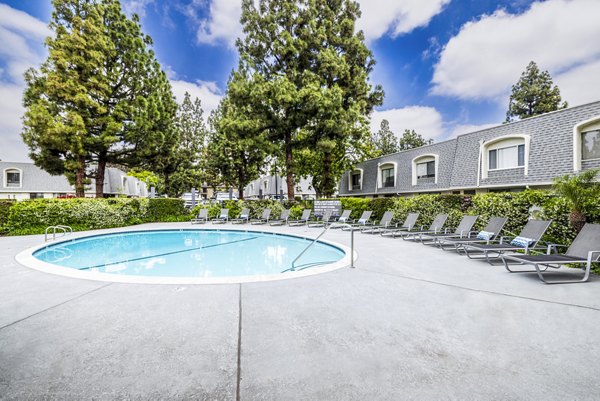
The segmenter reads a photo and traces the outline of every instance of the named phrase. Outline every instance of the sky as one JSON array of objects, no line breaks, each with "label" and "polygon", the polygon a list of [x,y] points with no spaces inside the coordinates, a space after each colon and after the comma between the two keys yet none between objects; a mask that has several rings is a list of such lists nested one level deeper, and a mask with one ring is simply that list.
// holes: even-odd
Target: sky
[{"label": "sky", "polygon": [[[535,61],[541,69],[549,71],[563,98],[572,106],[600,100],[600,0],[359,0],[362,14],[356,28],[362,30],[377,63],[370,77],[370,83],[383,85],[385,101],[371,116],[371,130],[377,132],[382,119],[387,119],[393,132],[399,135],[406,129],[413,129],[420,134],[437,142],[502,123],[505,118],[511,86],[516,83],[530,61]],[[143,30],[153,38],[155,51],[170,80],[175,95],[180,102],[186,91],[201,100],[206,116],[217,106],[226,89],[227,80],[238,59],[234,41],[242,35],[239,0],[120,0],[129,16],[136,12],[140,17]],[[43,40],[52,33],[47,27],[52,11],[50,0],[0,0],[0,159],[7,161],[28,161],[27,150],[21,139],[22,94],[24,89],[23,73],[30,67],[38,67],[48,55]]]}]

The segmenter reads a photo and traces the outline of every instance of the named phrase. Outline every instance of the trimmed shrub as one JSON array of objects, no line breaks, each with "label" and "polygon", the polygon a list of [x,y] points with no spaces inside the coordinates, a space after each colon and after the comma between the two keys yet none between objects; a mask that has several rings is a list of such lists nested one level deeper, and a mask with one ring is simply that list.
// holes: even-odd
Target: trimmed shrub
[{"label": "trimmed shrub", "polygon": [[[147,222],[169,222],[186,221],[190,219],[190,213],[185,208],[185,203],[183,199],[173,198],[153,198],[148,200],[147,212],[140,215],[145,216],[143,220]],[[144,199],[131,199],[131,201],[141,201]]]}]

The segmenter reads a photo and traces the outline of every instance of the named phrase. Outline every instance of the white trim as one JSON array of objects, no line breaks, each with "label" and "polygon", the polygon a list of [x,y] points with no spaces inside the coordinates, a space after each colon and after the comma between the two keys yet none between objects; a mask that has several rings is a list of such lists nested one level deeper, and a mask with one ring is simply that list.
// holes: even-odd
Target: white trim
[{"label": "white trim", "polygon": [[[397,168],[397,162],[391,161],[386,161],[382,163],[378,163],[377,182],[377,188],[379,189],[392,188],[396,186],[396,180],[398,171]],[[382,171],[387,165],[392,166],[393,170],[394,186],[392,187],[383,187],[382,176]]]},{"label": "white trim", "polygon": [[348,175],[348,191],[350,192],[354,190],[353,188],[352,181],[352,176],[358,172],[360,175],[360,188],[357,190],[362,190],[363,186],[363,180],[364,170],[361,168],[354,168],[356,169],[350,171]]},{"label": "white trim", "polygon": [[[503,169],[524,168],[524,175],[528,176],[528,171],[530,148],[530,143],[531,139],[529,135],[521,134],[510,134],[494,138],[486,142],[484,140],[481,144],[481,156],[482,161],[481,166],[481,179],[487,179],[489,171],[493,171],[504,170],[502,169],[497,169],[489,170],[489,151],[500,148],[492,145],[499,145],[499,143],[512,139],[522,139],[524,146],[524,166],[515,166]],[[511,145],[512,146],[518,146],[516,145]]]},{"label": "white trim", "polygon": [[435,172],[434,183],[437,184],[438,182],[438,176],[439,154],[428,153],[419,155],[412,159],[412,186],[416,186],[418,182],[417,171],[417,166],[419,159],[429,158],[433,157],[435,165],[434,164]]},{"label": "white trim", "polygon": [[[81,235],[77,233],[67,239],[50,243],[46,243],[26,249],[15,256],[15,260],[22,265],[35,270],[67,277],[97,281],[124,283],[151,284],[215,284],[244,283],[281,280],[309,276],[327,272],[350,266],[351,262],[351,249],[347,246],[328,240],[319,239],[319,242],[333,246],[343,251],[345,255],[336,262],[317,266],[302,270],[275,274],[222,277],[183,277],[122,275],[90,271],[84,271],[60,266],[42,261],[33,256],[36,251],[60,243],[65,243],[84,238],[98,236],[88,232]],[[251,230],[229,227],[225,230],[209,227],[201,229],[175,228],[153,229],[133,228],[129,227],[126,231],[118,230],[110,230],[105,234],[120,234],[129,232],[176,231],[194,231],[201,230],[253,232]],[[315,238],[292,234],[256,230],[256,232],[267,234],[287,236],[309,240],[315,240]],[[354,250],[353,259],[358,260],[358,253]]]},{"label": "white trim", "polygon": [[[8,167],[3,170],[3,187],[6,188],[10,189],[21,188],[23,187],[23,173],[22,169],[15,167]],[[19,172],[19,186],[8,186],[7,177],[7,173],[9,172],[13,172],[12,169],[15,172]],[[29,192],[31,191],[26,191]]]},{"label": "white trim", "polygon": [[582,140],[581,135],[586,127],[595,123],[600,123],[600,115],[598,115],[579,123],[574,126],[573,131],[573,170],[576,172],[581,171],[582,167]]}]

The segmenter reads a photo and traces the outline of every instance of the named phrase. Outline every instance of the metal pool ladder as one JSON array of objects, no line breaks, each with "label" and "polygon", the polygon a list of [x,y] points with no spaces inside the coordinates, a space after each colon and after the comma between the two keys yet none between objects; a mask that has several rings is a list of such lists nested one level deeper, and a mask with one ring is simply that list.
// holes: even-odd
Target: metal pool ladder
[{"label": "metal pool ladder", "polygon": [[68,234],[72,234],[73,230],[70,226],[62,225],[53,225],[55,226],[50,226],[46,228],[45,233],[45,242],[47,242],[50,231],[51,229],[52,231],[52,240],[56,240],[56,234],[57,232],[62,233],[61,237],[66,235]]},{"label": "metal pool ladder", "polygon": [[330,228],[335,227],[349,227],[351,236],[351,257],[350,268],[354,268],[354,231],[351,225],[346,223],[335,223],[335,222],[330,225],[324,228],[324,230],[315,238],[314,238],[312,242],[305,247],[302,251],[292,262],[291,267],[281,272],[293,271],[297,270],[296,269],[295,263],[302,257],[304,253],[316,243]]}]

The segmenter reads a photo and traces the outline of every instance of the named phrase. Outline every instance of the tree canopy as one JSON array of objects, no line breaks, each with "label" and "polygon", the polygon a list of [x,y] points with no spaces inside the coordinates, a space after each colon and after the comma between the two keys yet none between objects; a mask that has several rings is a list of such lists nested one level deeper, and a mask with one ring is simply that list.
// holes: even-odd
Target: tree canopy
[{"label": "tree canopy", "polygon": [[532,60],[528,65],[517,83],[512,88],[509,100],[509,105],[506,116],[506,122],[527,118],[568,107],[567,102],[562,100],[558,86],[554,85],[551,77],[548,71],[540,71],[536,63]]},{"label": "tree canopy", "polygon": [[431,144],[433,143],[433,139],[426,139],[424,138],[413,130],[406,129],[402,135],[399,139],[398,144],[399,151],[407,150]]},{"label": "tree canopy", "polygon": [[23,138],[35,163],[52,174],[65,174],[75,185],[77,196],[82,196],[89,178],[96,178],[96,196],[103,196],[104,173],[107,162],[126,166],[151,165],[150,158],[168,153],[177,141],[173,128],[173,117],[177,107],[171,92],[170,84],[150,48],[151,39],[141,31],[138,17],[134,15],[132,19],[126,17],[118,0],[53,0],[53,10],[50,28],[55,34],[46,40],[49,56],[38,70],[30,69],[25,74],[27,88],[24,95],[25,112],[23,123]]},{"label": "tree canopy", "polygon": [[379,131],[373,134],[371,139],[375,154],[374,156],[378,156],[395,153],[400,150],[399,145],[399,141],[395,134],[390,129],[388,120],[383,119],[381,122]]},{"label": "tree canopy", "polygon": [[[240,54],[240,65],[232,75],[228,87],[228,101],[239,113],[231,116],[247,135],[261,135],[267,143],[275,145],[270,152],[285,168],[289,199],[294,197],[295,175],[313,175],[313,184],[319,193],[329,195],[334,191],[336,179],[349,164],[346,149],[359,143],[368,133],[368,116],[375,105],[382,104],[383,92],[380,87],[373,88],[367,80],[374,64],[372,54],[366,46],[362,32],[355,33],[355,22],[360,13],[357,3],[349,0],[262,0],[256,6],[253,0],[242,0],[242,21],[245,37],[236,43]],[[295,159],[299,152],[315,151],[310,164],[298,163]]]}]

